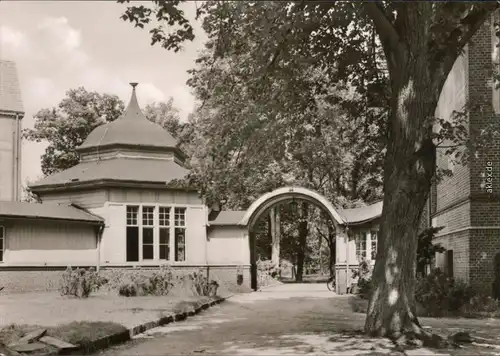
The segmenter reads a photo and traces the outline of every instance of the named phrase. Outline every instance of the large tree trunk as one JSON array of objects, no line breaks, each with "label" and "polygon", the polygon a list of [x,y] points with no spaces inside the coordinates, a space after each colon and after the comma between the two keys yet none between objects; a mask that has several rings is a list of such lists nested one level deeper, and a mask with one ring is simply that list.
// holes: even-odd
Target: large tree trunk
[{"label": "large tree trunk", "polygon": [[302,282],[303,280],[304,265],[306,254],[307,241],[308,229],[308,221],[309,203],[302,203],[301,206],[300,220],[298,229],[299,231],[299,244],[297,254],[297,265],[296,282]]},{"label": "large tree trunk", "polygon": [[400,43],[397,48],[385,48],[391,77],[392,97],[387,150],[384,169],[384,195],[383,210],[380,224],[379,247],[373,274],[374,290],[370,299],[364,331],[372,335],[398,337],[403,333],[410,332],[420,335],[422,331],[415,314],[415,282],[416,256],[420,221],[429,192],[435,165],[435,147],[432,141],[432,128],[429,119],[433,117],[442,83],[437,81],[430,68],[429,55],[427,51],[428,35],[427,28],[419,22],[432,5],[415,3],[410,10],[402,12],[401,19],[409,33],[405,33],[405,43]]}]

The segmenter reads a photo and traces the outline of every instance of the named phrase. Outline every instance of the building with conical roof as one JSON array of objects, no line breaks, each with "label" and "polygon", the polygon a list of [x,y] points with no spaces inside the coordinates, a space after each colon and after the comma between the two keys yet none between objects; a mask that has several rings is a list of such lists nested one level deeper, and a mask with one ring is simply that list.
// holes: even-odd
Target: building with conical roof
[{"label": "building with conical roof", "polygon": [[[51,282],[56,287],[63,271],[68,265],[83,267],[94,266],[104,274],[113,269],[126,270],[135,267],[157,267],[166,263],[179,270],[203,269],[211,279],[222,281],[228,286],[239,284],[258,288],[254,239],[251,230],[255,219],[265,213],[269,204],[296,196],[325,205],[340,226],[346,224],[361,226],[369,232],[380,215],[381,203],[366,208],[336,211],[326,200],[315,193],[303,188],[283,188],[263,196],[246,211],[209,211],[196,190],[182,183],[188,172],[184,165],[186,157],[178,147],[175,138],[162,127],[148,120],[139,107],[136,94],[136,83],[132,83],[132,92],[129,104],[122,116],[93,130],[78,149],[80,160],[76,166],[44,178],[29,187],[41,199],[41,204],[18,203],[0,204],[1,259],[0,264],[1,285],[12,291],[46,289],[41,283]],[[353,247],[346,260],[344,270],[357,262]],[[371,247],[376,241],[376,232],[368,233]],[[340,251],[337,260],[343,256]]]}]

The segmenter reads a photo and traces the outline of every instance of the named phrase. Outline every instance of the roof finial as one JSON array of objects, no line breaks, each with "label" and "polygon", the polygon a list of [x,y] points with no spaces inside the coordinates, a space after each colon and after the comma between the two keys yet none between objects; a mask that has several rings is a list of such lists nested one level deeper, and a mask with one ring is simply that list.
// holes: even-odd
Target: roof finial
[{"label": "roof finial", "polygon": [[133,88],[135,91],[135,87],[139,84],[135,82],[130,82],[132,83],[129,83]]}]

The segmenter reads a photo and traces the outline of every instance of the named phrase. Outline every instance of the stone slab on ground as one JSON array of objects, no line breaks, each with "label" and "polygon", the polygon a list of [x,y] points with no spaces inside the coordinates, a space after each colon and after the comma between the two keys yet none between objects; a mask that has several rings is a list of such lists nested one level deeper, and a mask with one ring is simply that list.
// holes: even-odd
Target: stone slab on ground
[{"label": "stone slab on ground", "polygon": [[35,343],[23,344],[9,345],[9,347],[8,348],[18,352],[28,353],[45,349],[47,346],[46,344],[38,342],[33,342]]},{"label": "stone slab on ground", "polygon": [[45,336],[39,339],[40,342],[50,345],[62,350],[76,349],[78,346],[50,336]]},{"label": "stone slab on ground", "polygon": [[435,351],[425,348],[416,348],[418,349],[406,350],[404,351],[405,355],[410,356],[450,356],[450,354],[437,351]]},{"label": "stone slab on ground", "polygon": [[28,333],[16,342],[16,344],[28,344],[38,340],[42,337],[44,336],[47,331],[47,329],[38,329]]}]

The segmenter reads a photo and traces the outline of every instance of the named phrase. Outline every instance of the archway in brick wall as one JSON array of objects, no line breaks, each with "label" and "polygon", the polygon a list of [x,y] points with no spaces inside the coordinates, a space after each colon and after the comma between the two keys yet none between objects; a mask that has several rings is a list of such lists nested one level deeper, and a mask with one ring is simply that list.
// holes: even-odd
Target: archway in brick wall
[{"label": "archway in brick wall", "polygon": [[320,208],[325,211],[333,222],[337,229],[342,225],[346,224],[345,220],[337,211],[330,201],[320,194],[312,190],[301,187],[283,187],[263,195],[256,200],[247,210],[239,225],[248,227],[251,268],[251,286],[255,291],[258,287],[257,278],[257,265],[255,249],[255,235],[254,228],[256,223],[264,214],[268,213],[270,209],[279,204],[294,200],[296,201],[307,202]]}]

